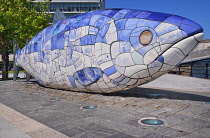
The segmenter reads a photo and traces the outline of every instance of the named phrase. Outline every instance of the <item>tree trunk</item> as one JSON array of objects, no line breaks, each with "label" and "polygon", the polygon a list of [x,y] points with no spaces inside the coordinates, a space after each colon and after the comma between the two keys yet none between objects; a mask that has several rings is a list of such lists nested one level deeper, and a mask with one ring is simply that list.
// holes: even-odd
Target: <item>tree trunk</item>
[{"label": "tree trunk", "polygon": [[2,62],[3,60],[2,65],[3,65],[2,70],[2,80],[7,80],[8,78],[8,68],[9,60],[9,56],[7,48],[3,46],[2,51],[1,49],[2,53]]}]

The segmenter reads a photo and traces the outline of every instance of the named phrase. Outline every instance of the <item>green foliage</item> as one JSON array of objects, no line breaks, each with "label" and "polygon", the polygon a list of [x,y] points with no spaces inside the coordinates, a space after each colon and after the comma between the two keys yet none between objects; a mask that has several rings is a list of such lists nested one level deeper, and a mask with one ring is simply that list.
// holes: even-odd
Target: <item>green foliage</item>
[{"label": "green foliage", "polygon": [[[40,2],[35,4],[35,3],[30,0],[1,0],[0,3],[0,39],[1,45],[0,43],[1,48],[4,48],[1,46],[6,45],[3,47],[8,47],[12,44],[12,39],[14,38],[17,40],[18,44],[21,48],[25,45],[27,41],[44,28],[48,26],[49,26],[49,22],[50,16],[44,11],[47,11],[48,6],[48,2]],[[38,8],[38,13],[37,11]]]},{"label": "green foliage", "polygon": [[49,22],[50,16],[44,11],[47,11],[48,6],[49,2],[48,1],[36,3],[33,2],[33,0],[0,0],[0,51],[2,55],[3,64],[2,73],[2,78],[3,80],[8,79],[8,64],[9,60],[8,55],[13,50],[12,45],[14,39],[16,40],[20,48],[21,48],[36,34],[44,28],[48,26],[49,26]]}]

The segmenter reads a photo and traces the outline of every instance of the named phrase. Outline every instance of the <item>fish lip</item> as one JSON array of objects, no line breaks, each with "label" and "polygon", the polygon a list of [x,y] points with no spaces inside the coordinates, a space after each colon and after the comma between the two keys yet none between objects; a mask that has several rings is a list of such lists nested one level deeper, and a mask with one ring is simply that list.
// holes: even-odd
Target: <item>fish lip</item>
[{"label": "fish lip", "polygon": [[[199,32],[199,33],[194,34],[190,36],[185,37],[182,39],[173,44],[160,54],[153,62],[157,60],[159,59],[157,58],[159,58],[171,48],[175,45],[181,42],[182,41],[183,41],[190,37],[194,36],[196,41],[197,41],[197,45],[200,43],[204,36],[204,33],[203,32]],[[200,33],[201,37],[202,38],[196,38],[196,35],[199,35]],[[195,49],[193,49],[193,47],[192,49],[188,54]]]}]

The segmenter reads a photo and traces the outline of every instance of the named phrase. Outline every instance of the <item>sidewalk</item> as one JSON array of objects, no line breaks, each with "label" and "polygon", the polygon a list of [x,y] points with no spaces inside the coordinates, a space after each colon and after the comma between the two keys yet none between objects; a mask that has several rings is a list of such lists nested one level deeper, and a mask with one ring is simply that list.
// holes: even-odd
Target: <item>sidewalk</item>
[{"label": "sidewalk", "polygon": [[[17,82],[9,81],[0,81],[0,138],[16,138],[21,137],[46,138],[54,137],[91,138],[165,138],[177,137],[184,138],[209,138],[210,134],[210,80],[201,79],[181,76],[167,74],[152,82],[136,88],[124,91],[109,93],[96,93],[74,92],[70,91],[53,89],[42,87],[33,81],[26,84],[25,80],[18,80]],[[144,118],[148,118],[150,117],[156,118],[164,121],[164,124],[159,126],[151,126],[139,124],[138,121]],[[83,109],[82,107],[96,105],[98,107],[94,109]]]},{"label": "sidewalk", "polygon": [[68,138],[68,137],[46,126],[24,115],[4,105],[0,103],[0,138],[32,138],[30,137],[37,138]]}]

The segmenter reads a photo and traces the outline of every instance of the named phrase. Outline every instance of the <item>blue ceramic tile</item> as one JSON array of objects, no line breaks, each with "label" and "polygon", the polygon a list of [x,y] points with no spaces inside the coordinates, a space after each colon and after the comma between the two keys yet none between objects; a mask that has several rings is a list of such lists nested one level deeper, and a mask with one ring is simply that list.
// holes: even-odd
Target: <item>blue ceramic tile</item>
[{"label": "blue ceramic tile", "polygon": [[109,22],[110,18],[105,16],[101,16],[95,24],[95,25],[97,28],[101,28],[105,23]]},{"label": "blue ceramic tile", "polygon": [[117,30],[123,30],[125,28],[125,24],[127,21],[127,19],[123,19],[115,21],[115,23]]},{"label": "blue ceramic tile", "polygon": [[69,81],[72,86],[72,87],[76,88],[77,87],[75,83],[75,78],[72,76],[68,76]]},{"label": "blue ceramic tile", "polygon": [[131,30],[121,30],[123,31],[118,31],[118,40],[121,41],[129,41],[131,32],[133,31]]},{"label": "blue ceramic tile", "polygon": [[84,70],[87,77],[88,78],[90,78],[91,82],[91,83],[95,82],[101,78],[102,77],[102,73],[101,69],[94,67],[90,67],[92,68],[85,68]]},{"label": "blue ceramic tile", "polygon": [[149,21],[146,26],[147,26],[154,29],[155,28],[162,22],[153,21]]},{"label": "blue ceramic tile", "polygon": [[125,15],[130,12],[134,10],[127,9],[123,9],[119,11],[121,13]]},{"label": "blue ceramic tile", "polygon": [[107,16],[111,18],[119,11],[111,11]]},{"label": "blue ceramic tile", "polygon": [[97,21],[101,16],[102,15],[94,15],[91,19],[89,24],[93,26],[94,26]]},{"label": "blue ceramic tile", "polygon": [[138,50],[139,53],[144,56],[149,50],[153,48],[152,46],[146,46]]},{"label": "blue ceramic tile", "polygon": [[103,38],[99,33],[96,38],[96,42],[102,42]]},{"label": "blue ceramic tile", "polygon": [[173,16],[171,14],[167,14],[154,12],[155,13],[153,13],[146,18],[146,19],[151,20],[159,21],[162,22],[171,16]]},{"label": "blue ceramic tile", "polygon": [[72,59],[68,56],[66,58],[66,65],[67,67],[73,65],[73,63]]},{"label": "blue ceramic tile", "polygon": [[52,36],[51,43],[51,50],[59,49],[63,49],[64,47],[64,34],[62,33],[57,35],[53,37]]},{"label": "blue ceramic tile", "polygon": [[128,19],[125,25],[125,29],[133,29],[137,27],[137,25],[138,19]]},{"label": "blue ceramic tile", "polygon": [[125,17],[126,18],[134,18],[142,11],[136,10],[138,11],[134,10],[136,11],[132,11],[128,13]]},{"label": "blue ceramic tile", "polygon": [[82,53],[82,49],[81,46],[75,46],[71,48],[73,49],[71,50],[76,51]]},{"label": "blue ceramic tile", "polygon": [[131,51],[131,47],[130,42],[120,42],[120,53],[130,52]]},{"label": "blue ceramic tile", "polygon": [[107,40],[105,36],[102,41],[103,43],[107,43]]},{"label": "blue ceramic tile", "polygon": [[44,51],[40,51],[42,52],[38,52],[38,60],[39,62],[43,62],[44,56]]},{"label": "blue ceramic tile", "polygon": [[181,29],[186,32],[188,36],[194,35],[195,33],[199,33],[200,31],[196,28],[192,26],[184,24],[181,24],[180,29]]},{"label": "blue ceramic tile", "polygon": [[105,36],[110,26],[110,24],[107,24],[101,28],[99,32],[99,33],[103,38]]},{"label": "blue ceramic tile", "polygon": [[116,85],[117,84],[124,79],[125,79],[125,76],[123,75],[122,74],[119,78],[112,80],[112,84],[113,83]]},{"label": "blue ceramic tile", "polygon": [[67,55],[71,57],[73,52],[73,48],[72,47],[68,47],[67,51]]},{"label": "blue ceramic tile", "polygon": [[90,19],[84,19],[80,21],[77,27],[88,26],[89,26]]},{"label": "blue ceramic tile", "polygon": [[182,21],[185,19],[185,18],[177,16],[172,16],[168,18],[167,18],[164,22],[170,23],[174,25],[180,26]]},{"label": "blue ceramic tile", "polygon": [[198,24],[191,20],[187,19],[186,19],[182,21],[182,25],[183,24],[189,25],[194,27],[199,31],[197,32],[202,32],[203,30],[203,28]]},{"label": "blue ceramic tile", "polygon": [[90,85],[90,84],[95,82],[101,78],[102,77],[102,73],[100,69],[98,68],[86,68],[84,69],[83,69],[79,71],[77,71],[74,75],[75,79],[82,84],[86,86],[86,85]]},{"label": "blue ceramic tile", "polygon": [[90,45],[95,43],[96,42],[92,42],[92,40],[91,35],[86,35],[88,36],[85,36],[80,39],[81,43],[81,45]]},{"label": "blue ceramic tile", "polygon": [[159,62],[164,63],[164,57],[162,55],[158,57],[158,61],[161,61]]},{"label": "blue ceramic tile", "polygon": [[90,35],[91,37],[92,44],[95,44],[96,42],[96,37],[98,36],[94,35]]},{"label": "blue ceramic tile", "polygon": [[133,45],[140,42],[139,37],[130,37],[130,41],[132,45]]},{"label": "blue ceramic tile", "polygon": [[[166,25],[168,26],[164,28],[166,29],[159,29],[157,30],[156,28],[156,32],[158,36],[160,36],[167,33],[177,29],[179,29],[178,26],[170,24],[168,25]],[[166,26],[165,23],[164,25]],[[161,26],[162,28],[162,25]],[[170,25],[170,26],[169,27],[169,25]]]},{"label": "blue ceramic tile", "polygon": [[104,70],[103,73],[104,71],[105,75],[107,75],[108,76],[113,74],[117,71],[115,67],[113,66],[109,68]]},{"label": "blue ceramic tile", "polygon": [[99,10],[101,11],[97,11],[95,14],[105,15],[109,15],[112,11],[113,10]]},{"label": "blue ceramic tile", "polygon": [[114,20],[122,19],[125,15],[126,14],[118,13],[120,12],[116,13],[113,17]]},{"label": "blue ceramic tile", "polygon": [[146,26],[146,25],[148,22],[148,20],[143,19],[139,19],[138,24],[137,22],[137,26]]},{"label": "blue ceramic tile", "polygon": [[137,18],[146,19],[146,18],[153,13],[150,12],[142,12],[135,17]]},{"label": "blue ceramic tile", "polygon": [[136,50],[137,50],[143,47],[144,46],[139,43],[141,42],[136,42],[138,43],[132,44],[132,47]]},{"label": "blue ceramic tile", "polygon": [[76,30],[71,30],[69,34],[69,41],[73,41],[76,37]]},{"label": "blue ceramic tile", "polygon": [[91,26],[89,28],[89,34],[97,35],[95,34],[97,34],[99,29]]}]

